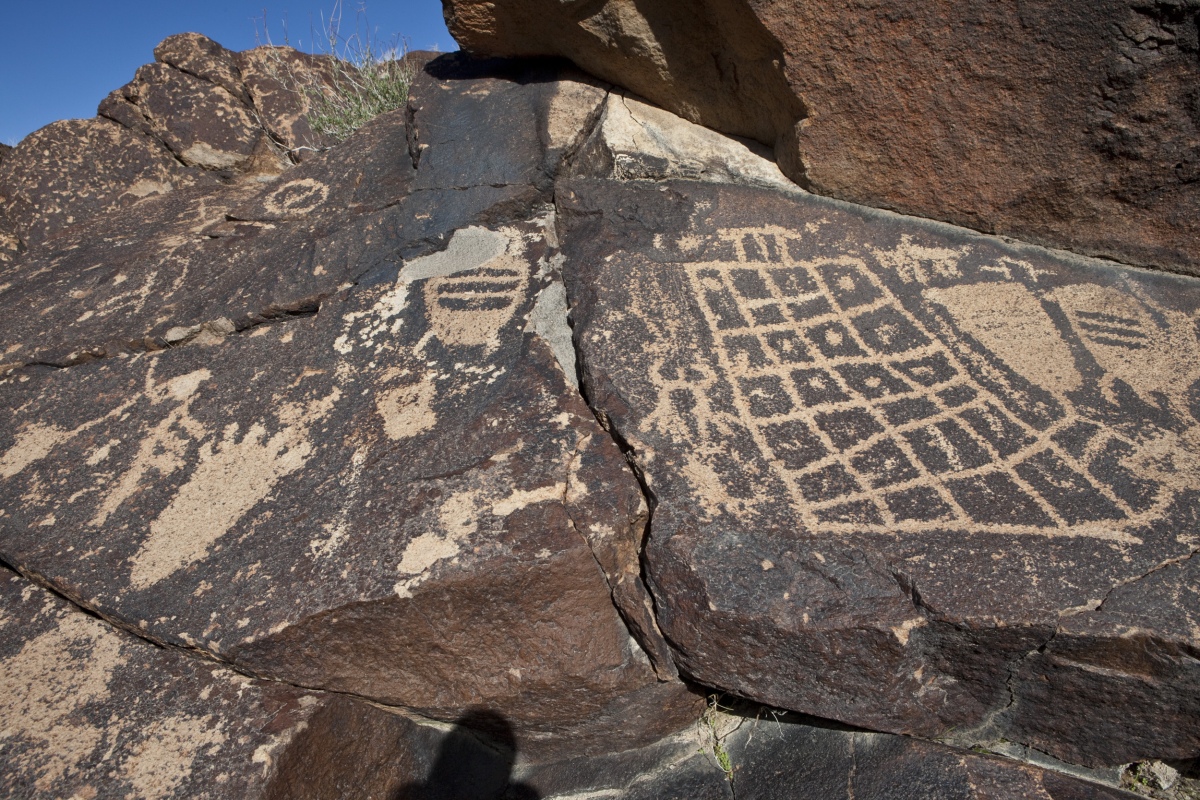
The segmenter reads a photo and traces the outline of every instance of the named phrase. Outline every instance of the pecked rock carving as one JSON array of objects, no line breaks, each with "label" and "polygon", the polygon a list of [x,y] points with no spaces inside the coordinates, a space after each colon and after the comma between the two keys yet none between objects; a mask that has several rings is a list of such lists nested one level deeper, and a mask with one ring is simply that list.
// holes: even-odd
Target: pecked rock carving
[{"label": "pecked rock carving", "polygon": [[[646,558],[660,623],[685,674],[761,701],[885,730],[931,736],[982,725],[1023,729],[1044,748],[1076,762],[1117,763],[1155,752],[1192,753],[1199,733],[1189,720],[1200,677],[1190,656],[1197,617],[1184,568],[1170,576],[1183,616],[1143,618],[1138,633],[1105,613],[1074,635],[1075,616],[1101,610],[1112,588],[1193,554],[1200,489],[1196,295],[1190,281],[1090,263],[800,196],[673,182],[656,187],[576,180],[560,196],[568,220],[566,272],[589,396],[631,448],[657,504]],[[1107,705],[1145,680],[1172,701],[1149,712],[1131,698],[1106,734],[1053,698],[1075,696]],[[1056,658],[1063,667],[1032,697],[1027,669]],[[1127,661],[1128,635],[1153,654],[1136,666]],[[1125,602],[1145,613],[1152,607],[1148,586]],[[1071,673],[1065,663],[1090,664],[1103,673]],[[636,216],[596,213],[602,208],[637,208]]]},{"label": "pecked rock carving", "polygon": [[[1195,280],[1091,261],[814,197],[790,184],[756,144],[702,128],[557,63],[416,54],[410,102],[329,151],[295,150],[310,132],[290,81],[322,64],[282,47],[232,54],[201,36],[166,40],[151,65],[105,104],[111,118],[51,126],[29,141],[125,148],[132,163],[51,157],[31,146],[0,154],[0,302],[15,310],[0,328],[0,568],[19,571],[0,582],[0,679],[18,688],[0,699],[0,787],[19,796],[395,797],[444,782],[549,797],[891,796],[895,791],[986,798],[1120,796],[1121,763],[1198,756],[1197,670],[1197,296]],[[929,736],[1051,765],[1052,769],[911,738]],[[195,120],[183,111],[191,101],[227,110],[221,120]],[[714,65],[757,95],[734,59]]]}]

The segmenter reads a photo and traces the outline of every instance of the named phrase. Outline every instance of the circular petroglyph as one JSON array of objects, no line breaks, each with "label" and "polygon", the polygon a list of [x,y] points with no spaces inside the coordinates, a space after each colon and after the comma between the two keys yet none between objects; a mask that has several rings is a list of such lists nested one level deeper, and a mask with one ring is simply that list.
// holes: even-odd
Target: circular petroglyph
[{"label": "circular petroglyph", "polygon": [[263,202],[265,208],[268,212],[282,216],[293,216],[308,213],[324,203],[328,196],[329,187],[313,179],[306,178],[290,182],[277,189],[266,197]]}]

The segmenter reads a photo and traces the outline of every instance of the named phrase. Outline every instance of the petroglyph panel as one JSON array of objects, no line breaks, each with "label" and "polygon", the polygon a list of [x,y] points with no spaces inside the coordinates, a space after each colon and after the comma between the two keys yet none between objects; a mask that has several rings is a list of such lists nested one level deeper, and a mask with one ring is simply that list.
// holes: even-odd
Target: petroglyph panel
[{"label": "petroglyph panel", "polygon": [[[979,263],[969,247],[935,253],[907,242],[866,253],[812,257],[814,232],[777,227],[727,228],[664,245],[674,264],[663,272],[684,287],[688,306],[664,310],[654,297],[634,291],[632,315],[662,327],[641,375],[654,384],[656,399],[641,431],[687,444],[686,470],[707,503],[733,508],[754,506],[775,481],[785,489],[792,509],[810,532],[912,532],[958,526],[997,533],[1130,540],[1131,531],[1160,517],[1181,492],[1200,489],[1200,432],[1194,412],[1200,389],[1200,354],[1195,315],[1167,309],[1133,291],[1082,283],[1046,285],[1043,271],[1017,258]],[[1147,412],[1125,421],[1112,418],[1117,409],[1136,406]],[[729,446],[731,431],[744,432],[738,452]],[[670,369],[682,357],[686,369]]]},{"label": "petroglyph panel", "polygon": [[[56,372],[15,372],[0,382],[0,558],[37,573],[105,615],[126,621],[155,641],[202,650],[266,677],[357,694],[451,719],[483,698],[538,735],[603,736],[643,724],[607,708],[620,695],[663,704],[647,728],[655,737],[694,712],[693,699],[678,682],[662,683],[641,645],[632,641],[613,600],[634,620],[665,677],[671,676],[638,574],[635,543],[647,511],[635,479],[532,323],[540,292],[556,284],[551,215],[494,229],[468,226],[451,235],[443,248],[406,261],[387,279],[339,293],[315,314],[150,354],[100,360]],[[594,689],[590,710],[580,706],[579,687]]]},{"label": "petroglyph panel", "polygon": [[[981,726],[1092,763],[1122,763],[1151,753],[1194,753],[1198,727],[1166,707],[1193,708],[1200,680],[1193,658],[1199,612],[1182,571],[1163,571],[1200,551],[1200,412],[1199,283],[1193,279],[1136,271],[806,196],[684,182],[618,186],[580,178],[563,191],[567,282],[584,386],[603,417],[628,444],[657,503],[644,560],[663,629],[682,672],[767,703],[879,730],[936,737]],[[1119,713],[1079,714],[1078,708],[1141,695],[1147,685],[1174,698],[1170,703],[1125,701]],[[1127,587],[1137,630],[1117,612],[1115,587]],[[1013,679],[1031,652],[1044,677]],[[1069,633],[1065,620],[1094,618],[1086,634]],[[1162,613],[1161,595],[1179,596],[1180,612]],[[1171,584],[1151,597],[1151,573]]]}]

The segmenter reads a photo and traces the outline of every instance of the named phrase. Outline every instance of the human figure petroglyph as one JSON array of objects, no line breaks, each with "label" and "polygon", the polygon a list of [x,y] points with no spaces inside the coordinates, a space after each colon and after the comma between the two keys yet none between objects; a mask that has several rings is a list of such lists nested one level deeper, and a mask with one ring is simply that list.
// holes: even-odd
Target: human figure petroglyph
[{"label": "human figure petroglyph", "polygon": [[[1081,285],[1042,291],[1037,281],[1049,272],[1012,258],[964,267],[972,249],[919,247],[906,237],[891,250],[807,258],[801,243],[808,233],[775,228],[721,230],[716,236],[681,236],[680,270],[693,303],[687,318],[639,299],[658,336],[695,345],[687,356],[662,354],[649,372],[659,391],[655,410],[642,425],[690,443],[684,473],[705,492],[707,513],[749,513],[775,480],[785,486],[793,509],[811,530],[836,533],[917,530],[956,524],[1000,532],[1131,540],[1130,530],[1159,516],[1197,471],[1186,472],[1199,449],[1189,402],[1198,378],[1196,357],[1163,363],[1160,377],[1146,377],[1125,352],[1149,347],[1142,329],[1154,323],[1155,351],[1192,353],[1197,347],[1194,321],[1113,288]],[[1091,387],[1110,393],[1118,380],[1151,398],[1166,398],[1184,430],[1122,430],[1088,423],[1095,413],[1083,397]],[[1074,336],[1084,342],[1095,363],[1082,366]],[[931,284],[919,294],[896,294],[905,283]]]}]

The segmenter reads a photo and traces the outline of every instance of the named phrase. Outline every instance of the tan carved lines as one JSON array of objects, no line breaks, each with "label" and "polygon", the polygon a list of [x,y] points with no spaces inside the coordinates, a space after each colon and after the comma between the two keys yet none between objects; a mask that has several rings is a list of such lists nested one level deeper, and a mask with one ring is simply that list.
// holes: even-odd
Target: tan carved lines
[{"label": "tan carved lines", "polygon": [[141,488],[144,479],[153,473],[162,481],[185,465],[185,452],[189,442],[201,440],[207,432],[204,426],[191,417],[190,411],[194,396],[201,384],[212,378],[212,373],[206,368],[160,383],[155,380],[155,362],[151,361],[145,380],[145,395],[152,405],[172,403],[173,407],[156,425],[145,433],[133,461],[117,483],[106,494],[90,523],[94,527],[102,526],[112,514]]},{"label": "tan carved lines", "polygon": [[[816,413],[799,394],[790,378],[795,369],[781,369],[778,364],[766,365],[752,372],[776,378],[793,413],[772,414],[765,423],[755,424],[754,397],[746,389],[748,376],[744,363],[736,363],[725,347],[717,346],[719,363],[735,386],[735,397],[742,419],[749,425],[756,445],[790,490],[793,508],[812,530],[828,530],[829,521],[819,518],[822,510],[869,497],[871,491],[862,489],[824,504],[807,500],[799,478],[841,466],[845,460],[838,445],[827,430],[812,424]],[[768,424],[778,425],[792,420],[801,421],[817,438],[825,455],[803,473],[788,469],[780,455],[778,438],[773,446],[768,433]],[[721,292],[732,298],[734,288],[725,284],[723,265],[704,263],[687,265],[687,273],[697,285],[698,292]],[[832,370],[826,369],[847,407],[858,410],[883,433],[887,428],[875,412],[847,392]],[[842,325],[846,342],[837,342],[834,346],[852,345],[855,351],[862,353],[858,360],[869,361],[868,351],[850,328]],[[831,367],[834,360],[824,355],[818,343],[806,351],[812,366],[818,369]],[[711,330],[721,323],[710,302],[700,303]],[[842,319],[833,309],[808,321],[822,322]],[[884,522],[894,526],[896,521],[882,503],[876,503]],[[800,297],[829,297],[830,292],[819,282],[816,290]],[[943,501],[953,504],[953,498],[939,486]],[[910,460],[916,460],[912,452],[903,452]],[[828,410],[829,404],[817,404]]]},{"label": "tan carved lines", "polygon": [[[725,453],[725,447],[711,435],[710,428],[722,436],[733,438],[742,421],[713,405],[711,398],[719,379],[712,365],[700,360],[692,360],[685,371],[678,371],[672,363],[678,347],[695,343],[697,334],[688,324],[689,316],[663,299],[667,296],[684,297],[692,294],[690,285],[685,286],[677,273],[668,272],[661,277],[673,285],[674,292],[656,292],[650,287],[634,286],[630,294],[633,306],[629,313],[651,327],[654,346],[648,354],[649,374],[655,385],[657,402],[639,427],[644,436],[655,433],[670,441],[689,443],[680,469],[695,489],[702,512],[713,517],[725,509],[736,514],[747,513],[758,499],[732,496],[712,466],[714,459]],[[641,446],[637,453],[653,486],[655,452]],[[592,330],[591,338],[599,343],[612,334],[610,330]],[[615,312],[607,322],[619,328],[623,321],[624,312]],[[686,414],[675,403],[685,397],[693,404]],[[685,415],[696,422],[692,429],[685,421]]]},{"label": "tan carved lines", "polygon": [[490,261],[483,267],[464,273],[430,279],[425,285],[425,298],[431,333],[447,346],[486,345],[489,352],[499,345],[498,332],[514,315],[528,285],[530,269],[522,256],[510,253]]},{"label": "tan carved lines", "polygon": [[[914,317],[906,312],[861,261],[850,259],[811,261],[790,285],[770,273],[783,259],[750,265],[744,235],[738,260],[685,264],[695,297],[717,346],[717,365],[733,386],[738,417],[750,428],[754,444],[792,491],[796,509],[806,523],[827,531],[927,529],[991,517],[984,526],[997,532],[1087,536],[1128,540],[1118,528],[1149,515],[1139,514],[1102,482],[1087,479],[1087,466],[1061,448],[1053,438],[1077,419],[1075,413],[1040,432],[1009,414],[1001,400],[970,380],[957,351],[950,351]],[[888,381],[903,384],[897,364],[935,357],[952,366],[950,376],[923,387],[914,379],[897,392],[864,396]],[[1045,493],[1090,492],[1109,517],[1068,520]],[[799,320],[756,318],[754,312],[787,299],[826,302],[821,312]],[[787,348],[772,350],[767,335],[809,332],[825,324],[837,339],[799,341],[804,358],[791,358]],[[824,373],[834,390],[820,403],[804,397],[791,379],[798,369]],[[906,510],[893,511],[891,500],[917,494],[944,510],[936,519],[913,521]],[[790,464],[781,426],[793,421],[804,424],[810,457]],[[838,441],[825,421],[842,412],[866,433]],[[899,399],[924,404],[925,412],[909,421],[889,418],[888,404]],[[1009,521],[986,507],[997,491],[1012,495],[1004,499],[1029,522]],[[1011,428],[1020,441],[1020,447],[998,446],[986,436],[990,425]],[[835,512],[858,503],[859,520],[840,523]],[[851,387],[856,372],[869,378]],[[972,501],[972,510],[962,507],[960,495]],[[797,281],[806,283],[804,293],[794,291]],[[857,323],[873,318],[873,328]]]},{"label": "tan carved lines", "polygon": [[1045,296],[1063,310],[1083,344],[1106,372],[1103,388],[1111,400],[1113,382],[1119,378],[1150,401],[1156,391],[1167,396],[1175,410],[1186,419],[1189,415],[1186,394],[1190,387],[1200,376],[1200,340],[1196,332],[1196,320],[1178,312],[1154,309],[1128,292],[1109,287],[1074,285],[1058,289]]},{"label": "tan carved lines", "polygon": [[1047,388],[1060,397],[1080,387],[1084,380],[1075,367],[1073,355],[1038,298],[1021,284],[970,284],[941,289],[927,289],[923,295],[947,309],[958,325],[1014,370],[1035,385]]},{"label": "tan carved lines", "polygon": [[268,496],[278,481],[302,468],[313,451],[308,432],[329,414],[341,397],[341,391],[335,387],[328,395],[305,403],[286,403],[277,409],[274,434],[262,421],[255,421],[243,432],[237,423],[230,424],[219,437],[214,436],[200,446],[192,473],[167,506],[149,526],[149,533],[132,562],[130,582],[137,589],[147,588],[206,556],[210,548],[251,509]]},{"label": "tan carved lines", "polygon": [[311,178],[304,178],[286,183],[264,198],[263,203],[264,207],[269,213],[283,217],[299,216],[308,213],[324,203],[328,196],[329,187]]},{"label": "tan carved lines", "polygon": [[[722,229],[719,235],[719,240],[731,244],[730,253],[736,262],[749,264],[777,263],[788,264],[794,261],[788,248],[788,241],[801,239],[801,234],[794,230],[774,225],[757,227],[735,228]],[[710,239],[685,233],[676,240],[676,249],[685,254],[696,254]]]},{"label": "tan carved lines", "polygon": [[881,264],[892,269],[904,282],[926,284],[932,279],[961,278],[961,271],[959,265],[961,259],[971,252],[969,247],[951,248],[926,247],[914,244],[911,235],[902,235],[899,245],[893,248],[873,249],[873,253]]}]

